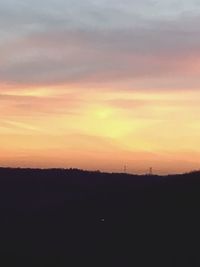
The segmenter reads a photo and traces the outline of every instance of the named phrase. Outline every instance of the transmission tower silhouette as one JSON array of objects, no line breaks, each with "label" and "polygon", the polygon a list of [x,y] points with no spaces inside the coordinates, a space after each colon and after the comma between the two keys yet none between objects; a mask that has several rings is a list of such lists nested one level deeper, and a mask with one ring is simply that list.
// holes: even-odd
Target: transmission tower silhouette
[{"label": "transmission tower silhouette", "polygon": [[128,166],[124,165],[124,173],[128,172],[127,171],[127,167]]}]

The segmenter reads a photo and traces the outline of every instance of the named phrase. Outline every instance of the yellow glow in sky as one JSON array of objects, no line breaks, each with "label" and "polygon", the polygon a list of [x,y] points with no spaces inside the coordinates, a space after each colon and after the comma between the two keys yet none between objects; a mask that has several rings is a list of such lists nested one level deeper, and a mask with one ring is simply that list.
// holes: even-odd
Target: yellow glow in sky
[{"label": "yellow glow in sky", "polygon": [[200,161],[200,145],[199,130],[200,108],[199,104],[200,98],[200,93],[193,91],[186,91],[182,94],[178,91],[151,92],[149,95],[142,91],[132,90],[115,92],[106,88],[102,91],[88,89],[83,92],[82,88],[64,88],[58,86],[49,88],[21,90],[12,88],[0,98],[1,105],[0,130],[0,145],[1,149],[0,164],[5,166],[60,167],[77,167],[87,169],[99,169],[109,171],[121,171],[125,162],[131,172],[145,172],[151,165],[158,173],[173,172],[179,172],[198,168]]}]

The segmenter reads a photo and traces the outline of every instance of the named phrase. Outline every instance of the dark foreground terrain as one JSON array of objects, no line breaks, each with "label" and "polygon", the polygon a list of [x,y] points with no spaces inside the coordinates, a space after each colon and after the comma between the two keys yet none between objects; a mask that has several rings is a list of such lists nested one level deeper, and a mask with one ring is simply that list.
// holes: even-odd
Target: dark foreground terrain
[{"label": "dark foreground terrain", "polygon": [[200,173],[196,172],[189,174],[165,177],[153,176],[137,176],[122,174],[109,174],[97,172],[87,172],[76,170],[51,170],[5,169],[1,168],[0,173],[0,266],[91,266],[157,266],[161,267],[184,266],[200,266]]}]

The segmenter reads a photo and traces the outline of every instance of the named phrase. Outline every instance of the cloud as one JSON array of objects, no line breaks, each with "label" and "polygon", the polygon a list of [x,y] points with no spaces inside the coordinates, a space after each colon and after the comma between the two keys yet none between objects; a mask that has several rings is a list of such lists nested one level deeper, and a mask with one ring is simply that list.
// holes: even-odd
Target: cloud
[{"label": "cloud", "polygon": [[[173,76],[185,73],[185,68],[192,74],[188,67],[188,62],[190,67],[196,63],[199,64],[198,60],[199,50],[194,48],[200,43],[198,39],[195,44],[182,45],[186,37],[182,34],[179,39],[176,32],[169,34],[160,31],[151,35],[147,32],[125,32],[119,31],[113,32],[79,32],[63,31],[61,32],[53,32],[41,34],[35,34],[9,46],[2,47],[1,52],[0,78],[2,82],[9,82],[26,84],[65,83],[83,83],[119,80],[125,80],[144,77],[150,77],[148,78]],[[196,75],[200,73],[196,70]]]},{"label": "cloud", "polygon": [[10,92],[0,94],[0,108],[1,118],[7,118],[15,116],[20,117],[31,118],[37,116],[54,116],[58,115],[75,116],[79,115],[81,108],[85,105],[86,101],[82,98],[80,94],[78,95],[75,93],[64,93],[63,90],[61,92],[57,89],[51,93],[47,90],[47,94],[45,94],[45,91],[38,90],[33,88],[32,93],[30,88],[25,91],[19,90],[21,93],[14,92],[10,91]]},{"label": "cloud", "polygon": [[[0,83],[33,84],[37,85],[44,84],[62,84],[79,83],[83,84],[122,81],[147,79],[150,83],[152,79],[160,80],[164,83],[167,78],[173,80],[175,85],[179,85],[182,75],[187,76],[190,80],[195,79],[199,75],[200,31],[198,26],[200,21],[200,11],[199,6],[194,0],[189,3],[185,1],[165,1],[161,4],[155,1],[114,1],[75,1],[50,1],[36,2],[13,0],[7,1],[3,0],[0,5],[0,20],[1,24],[0,31],[1,40],[0,45]],[[10,32],[10,36],[5,36],[5,32]]]}]

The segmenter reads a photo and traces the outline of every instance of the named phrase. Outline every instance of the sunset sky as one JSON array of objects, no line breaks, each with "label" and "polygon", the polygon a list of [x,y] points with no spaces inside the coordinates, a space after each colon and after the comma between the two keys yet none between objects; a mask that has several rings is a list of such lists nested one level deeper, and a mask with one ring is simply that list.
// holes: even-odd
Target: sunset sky
[{"label": "sunset sky", "polygon": [[146,173],[151,165],[156,173],[182,172],[200,168],[200,1],[192,0],[79,0],[0,0],[0,166],[40,167],[72,167],[96,170],[121,172],[126,163],[128,172]]}]

